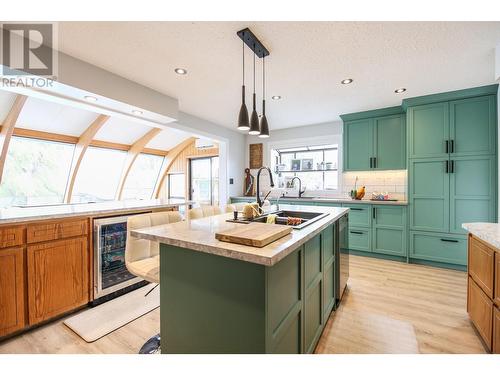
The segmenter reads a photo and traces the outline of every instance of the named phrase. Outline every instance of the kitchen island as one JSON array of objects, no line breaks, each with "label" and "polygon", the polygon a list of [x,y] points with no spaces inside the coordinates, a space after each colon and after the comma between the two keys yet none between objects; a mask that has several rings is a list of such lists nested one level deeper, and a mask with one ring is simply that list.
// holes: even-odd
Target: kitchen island
[{"label": "kitchen island", "polygon": [[339,222],[345,219],[349,210],[345,208],[297,206],[280,206],[281,209],[292,209],[296,211],[328,213],[328,215],[261,248],[222,242],[215,238],[215,233],[245,225],[226,221],[232,214],[226,214],[132,231],[132,236],[160,242],[161,320],[162,353],[312,353],[338,297],[339,271],[338,263],[339,245]]}]

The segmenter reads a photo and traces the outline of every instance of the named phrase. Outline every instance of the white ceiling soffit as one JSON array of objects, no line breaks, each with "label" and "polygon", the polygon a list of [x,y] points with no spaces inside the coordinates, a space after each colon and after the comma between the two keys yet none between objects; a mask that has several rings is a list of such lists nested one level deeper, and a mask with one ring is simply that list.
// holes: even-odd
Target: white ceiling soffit
[{"label": "white ceiling soffit", "polygon": [[2,124],[11,109],[16,97],[16,95],[7,91],[1,90],[0,91],[0,124]]},{"label": "white ceiling soffit", "polygon": [[94,139],[103,141],[119,143],[128,145],[132,144],[153,128],[147,126],[115,117],[111,117],[100,129],[95,135]]},{"label": "white ceiling soffit", "polygon": [[80,136],[97,117],[97,113],[84,110],[56,103],[29,97],[24,106],[16,123],[16,127],[40,131],[73,136]]},{"label": "white ceiling soffit", "polygon": [[[270,56],[266,58],[267,88],[267,115],[271,130],[338,120],[340,114],[398,105],[403,98],[484,85],[494,83],[494,49],[500,40],[500,22],[60,22],[59,27],[59,47],[61,51],[179,100],[179,110],[234,129],[241,100],[241,41],[236,35],[236,31],[249,26],[270,51]],[[247,49],[246,58],[247,107],[251,108],[251,54]],[[261,105],[261,66],[258,60],[257,73],[257,91],[259,113]],[[176,67],[186,68],[189,73],[183,77],[174,73]],[[340,81],[346,78],[355,79],[351,85],[341,85]],[[404,94],[395,95],[394,90],[401,87],[408,88]],[[269,100],[272,95],[282,95],[281,101]]]},{"label": "white ceiling soffit", "polygon": [[181,131],[172,129],[168,129],[162,131],[147,144],[146,148],[152,148],[156,149],[169,150],[188,138],[192,136],[191,134]]}]

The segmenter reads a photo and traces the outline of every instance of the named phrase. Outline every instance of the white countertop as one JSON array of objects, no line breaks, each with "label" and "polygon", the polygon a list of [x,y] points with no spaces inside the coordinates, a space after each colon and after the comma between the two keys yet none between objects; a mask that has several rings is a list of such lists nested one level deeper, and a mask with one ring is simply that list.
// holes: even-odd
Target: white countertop
[{"label": "white countertop", "polygon": [[[350,210],[345,208],[286,205],[280,204],[280,209],[299,211],[328,213],[329,215],[301,229],[293,229],[292,233],[261,248],[242,245],[220,241],[215,238],[215,233],[247,224],[229,222],[225,220],[232,218],[232,213],[218,215],[200,219],[190,220],[131,231],[131,235],[140,238],[189,249],[268,266],[274,265],[308,240],[323,230],[329,225],[337,220]],[[272,206],[265,211],[275,210],[277,206]]]},{"label": "white countertop", "polygon": [[482,240],[488,243],[495,248],[500,249],[500,224],[496,223],[463,223],[462,227],[470,233]]},{"label": "white countertop", "polygon": [[132,200],[114,201],[83,204],[65,204],[48,206],[28,207],[13,207],[0,209],[0,224],[6,224],[19,223],[28,221],[54,219],[76,216],[84,216],[105,215],[137,210],[142,210],[157,209],[181,206],[189,204],[193,202],[182,199],[154,199],[150,200]]},{"label": "white countertop", "polygon": [[[334,198],[322,197],[304,198],[290,197],[287,196],[280,198],[280,201],[289,201],[323,203],[336,203],[359,204],[363,204],[386,205],[398,205],[400,206],[409,204],[406,200],[388,201],[371,200],[369,199],[355,200],[348,198]],[[238,199],[251,199],[256,197],[244,196],[231,197],[231,198]],[[268,198],[274,201],[279,198],[272,197]]]}]

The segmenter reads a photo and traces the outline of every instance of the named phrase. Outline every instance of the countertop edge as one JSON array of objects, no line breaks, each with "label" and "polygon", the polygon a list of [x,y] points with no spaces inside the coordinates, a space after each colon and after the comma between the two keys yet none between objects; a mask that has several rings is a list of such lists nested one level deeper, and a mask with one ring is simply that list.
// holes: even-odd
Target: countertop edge
[{"label": "countertop edge", "polygon": [[492,247],[494,247],[497,252],[500,252],[500,223],[493,223],[479,222],[477,223],[463,223],[462,228],[466,230],[471,234],[483,241],[487,243]]},{"label": "countertop edge", "polygon": [[100,216],[105,215],[147,210],[169,208],[193,204],[193,202],[188,201],[184,202],[164,204],[135,207],[130,207],[114,208],[99,210],[93,210],[77,212],[59,213],[53,213],[29,216],[23,216],[21,217],[0,219],[0,225],[20,224],[33,221],[56,220],[62,218],[92,216]]},{"label": "countertop edge", "polygon": [[[331,203],[360,204],[387,205],[400,206],[408,206],[408,201],[404,200],[392,201],[384,201],[360,200],[346,199],[338,198],[340,199],[330,198],[305,198],[284,197],[286,198],[281,198],[280,202],[284,204],[291,201],[296,202],[301,202],[308,203],[306,202],[323,203]],[[229,199],[252,199],[253,197],[238,196],[234,196]],[[272,200],[277,200],[273,196]]]}]

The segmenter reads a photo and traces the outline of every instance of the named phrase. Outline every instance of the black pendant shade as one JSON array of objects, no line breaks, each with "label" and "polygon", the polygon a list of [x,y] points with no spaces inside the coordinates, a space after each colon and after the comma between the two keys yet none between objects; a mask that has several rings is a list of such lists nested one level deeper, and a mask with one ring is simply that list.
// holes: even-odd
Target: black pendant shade
[{"label": "black pendant shade", "polygon": [[[243,75],[242,98],[242,103],[238,118],[238,130],[249,130],[248,134],[253,135],[257,135],[262,138],[266,138],[269,137],[269,127],[265,111],[265,57],[269,55],[269,52],[256,36],[247,28],[244,29],[237,32],[243,43]],[[249,121],[247,108],[245,104],[244,64],[244,50],[245,44],[252,50],[253,54],[253,103],[251,115]],[[263,80],[262,115],[260,121],[256,109],[255,76],[255,58],[256,56],[263,59]]]},{"label": "black pendant shade", "polygon": [[242,104],[240,108],[238,119],[238,130],[240,130],[245,131],[250,129],[248,111],[245,102],[245,87],[243,84],[242,89]]},{"label": "black pendant shade", "polygon": [[262,138],[268,138],[269,136],[269,129],[267,119],[265,113],[265,100],[263,100],[262,107],[263,105],[263,109],[262,116],[260,122],[260,132],[259,137]]},{"label": "black pendant shade", "polygon": [[256,95],[254,92],[253,97],[253,109],[251,114],[250,123],[250,127],[249,134],[252,135],[259,135],[260,133],[259,119],[256,110]]}]

